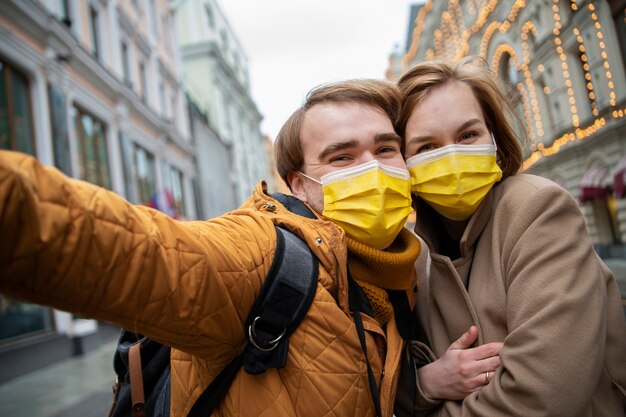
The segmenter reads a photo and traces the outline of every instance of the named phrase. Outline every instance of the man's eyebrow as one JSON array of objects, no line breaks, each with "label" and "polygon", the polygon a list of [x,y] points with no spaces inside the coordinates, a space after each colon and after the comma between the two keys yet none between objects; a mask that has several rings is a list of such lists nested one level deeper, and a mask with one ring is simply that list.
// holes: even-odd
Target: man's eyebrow
[{"label": "man's eyebrow", "polygon": [[374,139],[374,142],[377,144],[381,142],[385,142],[392,141],[397,142],[400,146],[402,143],[402,139],[399,135],[394,132],[395,133],[385,133],[377,134]]},{"label": "man's eyebrow", "polygon": [[[355,140],[348,141],[342,142],[332,144],[322,150],[318,156],[318,160],[321,161],[330,154],[339,151],[347,149],[355,148],[359,146],[359,142]],[[396,142],[401,146],[402,141],[401,137],[394,132],[392,133],[383,133],[375,135],[374,140],[375,143],[378,144],[382,142],[387,142],[391,141]]]},{"label": "man's eyebrow", "polygon": [[321,161],[330,154],[342,150],[351,148],[355,148],[358,146],[358,142],[355,140],[348,141],[342,142],[332,144],[323,149],[318,156],[318,160]]}]

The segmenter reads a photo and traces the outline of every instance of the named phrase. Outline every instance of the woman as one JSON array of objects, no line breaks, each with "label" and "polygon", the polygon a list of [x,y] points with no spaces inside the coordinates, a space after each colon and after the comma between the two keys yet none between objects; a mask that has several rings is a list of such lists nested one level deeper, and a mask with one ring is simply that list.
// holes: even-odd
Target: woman
[{"label": "woman", "polygon": [[[624,414],[626,378],[626,329],[619,289],[610,271],[596,256],[577,203],[564,189],[544,178],[519,173],[523,157],[510,117],[514,115],[492,73],[472,60],[455,65],[427,62],[415,66],[398,81],[404,98],[398,130],[405,136],[405,156],[410,173],[417,219],[415,230],[430,246],[432,261],[429,280],[420,282],[417,310],[424,337],[410,347],[397,398],[397,415],[478,416],[619,416]],[[451,369],[447,347],[472,325],[478,329],[477,345],[501,341],[500,367],[474,375],[474,381],[485,385],[455,401],[435,382],[452,378],[458,370]]]}]

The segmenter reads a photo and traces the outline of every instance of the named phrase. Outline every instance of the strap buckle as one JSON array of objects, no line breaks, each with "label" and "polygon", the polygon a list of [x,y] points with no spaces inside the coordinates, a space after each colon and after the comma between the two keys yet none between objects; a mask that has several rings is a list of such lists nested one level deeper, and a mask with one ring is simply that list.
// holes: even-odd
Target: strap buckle
[{"label": "strap buckle", "polygon": [[276,338],[265,343],[266,347],[261,347],[259,343],[254,339],[257,337],[255,327],[257,320],[261,318],[261,316],[257,316],[249,326],[248,329],[248,338],[254,347],[264,352],[269,352],[275,349],[280,341],[286,333],[287,329],[286,327],[281,334]]}]

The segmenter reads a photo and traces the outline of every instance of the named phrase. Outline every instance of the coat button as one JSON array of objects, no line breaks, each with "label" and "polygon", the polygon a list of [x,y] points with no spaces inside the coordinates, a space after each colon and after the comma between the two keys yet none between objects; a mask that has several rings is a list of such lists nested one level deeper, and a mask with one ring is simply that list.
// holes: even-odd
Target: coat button
[{"label": "coat button", "polygon": [[323,241],[321,237],[317,237],[316,239],[316,243],[318,244],[322,244],[323,242]]}]

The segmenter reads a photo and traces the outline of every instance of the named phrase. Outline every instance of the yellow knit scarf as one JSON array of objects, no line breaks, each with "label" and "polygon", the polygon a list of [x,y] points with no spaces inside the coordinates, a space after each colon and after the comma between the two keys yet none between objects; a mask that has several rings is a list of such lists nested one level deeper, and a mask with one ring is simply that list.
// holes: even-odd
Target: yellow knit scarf
[{"label": "yellow knit scarf", "polygon": [[410,290],[415,282],[415,274],[414,263],[419,255],[421,248],[420,244],[416,237],[407,229],[402,229],[395,241],[386,250],[379,250],[347,237],[348,253],[348,267],[352,277],[363,289],[371,305],[376,320],[382,325],[386,324],[392,316],[393,308],[387,294],[386,289],[395,290]]}]

